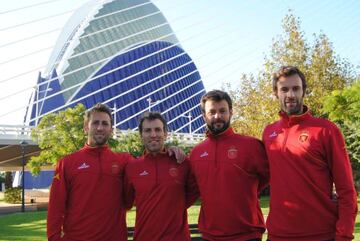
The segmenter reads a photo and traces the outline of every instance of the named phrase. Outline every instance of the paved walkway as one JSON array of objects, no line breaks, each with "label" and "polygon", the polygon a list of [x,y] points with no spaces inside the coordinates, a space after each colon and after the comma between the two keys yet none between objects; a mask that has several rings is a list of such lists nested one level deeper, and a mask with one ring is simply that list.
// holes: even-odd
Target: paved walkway
[{"label": "paved walkway", "polygon": [[[15,204],[1,203],[0,201],[0,216],[9,214],[14,213],[21,212],[21,204]],[[30,211],[34,211],[38,210],[38,205],[36,204],[26,204],[25,206],[25,210],[26,212]]]},{"label": "paved walkway", "polygon": [[[0,216],[9,214],[14,213],[21,212],[21,204],[11,204],[3,202],[0,202]],[[25,212],[32,211],[42,210],[46,210],[47,208],[47,202],[39,202],[35,203],[25,203]],[[3,194],[4,193],[0,192],[0,199],[3,199]]]}]

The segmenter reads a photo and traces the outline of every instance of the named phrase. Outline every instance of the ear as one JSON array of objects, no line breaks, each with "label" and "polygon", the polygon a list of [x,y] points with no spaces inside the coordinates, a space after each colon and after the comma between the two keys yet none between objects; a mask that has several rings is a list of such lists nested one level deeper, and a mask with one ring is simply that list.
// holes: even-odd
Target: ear
[{"label": "ear", "polygon": [[86,122],[86,124],[84,123],[83,129],[86,134],[88,134],[89,128],[87,124]]},{"label": "ear", "polygon": [[274,91],[273,94],[274,99],[278,99],[279,98],[278,95],[277,91]]},{"label": "ear", "polygon": [[302,98],[303,97],[304,98],[306,94],[306,89],[305,91],[303,90]]},{"label": "ear", "polygon": [[201,113],[204,120],[206,120],[206,116],[204,111],[201,112]]}]

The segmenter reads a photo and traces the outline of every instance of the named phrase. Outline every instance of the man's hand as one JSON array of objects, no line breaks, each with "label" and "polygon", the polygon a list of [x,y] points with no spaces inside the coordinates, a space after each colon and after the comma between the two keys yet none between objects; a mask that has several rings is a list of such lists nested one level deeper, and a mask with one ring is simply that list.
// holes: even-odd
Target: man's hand
[{"label": "man's hand", "polygon": [[171,156],[175,155],[175,157],[177,161],[177,163],[181,164],[181,163],[185,161],[186,157],[186,155],[184,151],[180,148],[175,146],[172,146],[167,149],[167,151],[169,156]]}]

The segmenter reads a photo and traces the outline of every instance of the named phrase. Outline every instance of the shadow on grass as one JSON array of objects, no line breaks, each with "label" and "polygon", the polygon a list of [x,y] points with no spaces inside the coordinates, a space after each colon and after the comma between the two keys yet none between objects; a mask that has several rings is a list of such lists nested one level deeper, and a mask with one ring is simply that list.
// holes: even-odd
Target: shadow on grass
[{"label": "shadow on grass", "polygon": [[38,241],[46,240],[46,213],[48,212],[42,211],[40,212],[34,212],[18,213],[6,215],[0,217],[0,230],[1,236],[0,240],[7,240]]}]

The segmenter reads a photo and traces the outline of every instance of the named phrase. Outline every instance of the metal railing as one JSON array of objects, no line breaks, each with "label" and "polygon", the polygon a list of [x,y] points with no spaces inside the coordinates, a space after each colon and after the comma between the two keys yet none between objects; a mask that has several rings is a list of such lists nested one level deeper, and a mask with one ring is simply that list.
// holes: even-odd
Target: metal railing
[{"label": "metal railing", "polygon": [[10,145],[19,144],[21,140],[22,141],[26,141],[30,144],[36,144],[32,141],[31,136],[31,132],[34,127],[30,126],[20,125],[0,125],[0,144],[5,145]]},{"label": "metal railing", "polygon": [[[25,140],[31,142],[33,142],[31,138],[31,132],[34,127],[33,126],[17,125],[0,125],[0,144],[19,144],[20,141]],[[191,133],[193,134],[185,133],[173,132],[169,132],[167,141],[177,141],[184,144],[188,145],[192,145],[196,144],[200,142],[205,138],[204,134],[199,134]],[[138,131],[126,130],[121,130],[117,129],[114,133],[114,138],[117,138],[126,133],[131,132],[136,132]]]}]

